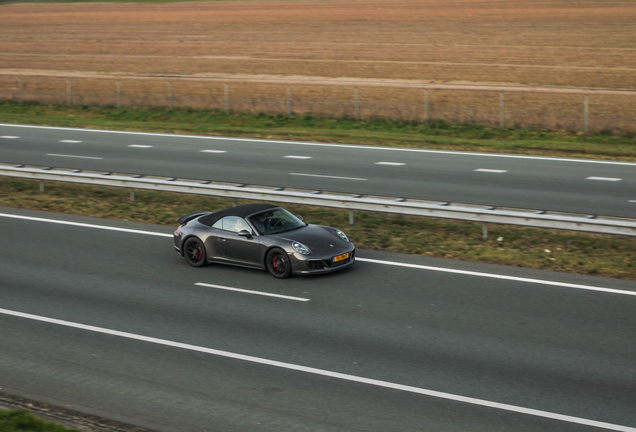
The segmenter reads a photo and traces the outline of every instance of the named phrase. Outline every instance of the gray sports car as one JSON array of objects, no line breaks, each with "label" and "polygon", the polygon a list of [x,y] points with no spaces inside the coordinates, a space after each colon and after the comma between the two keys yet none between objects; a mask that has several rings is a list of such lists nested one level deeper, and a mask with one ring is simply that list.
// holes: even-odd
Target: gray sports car
[{"label": "gray sports car", "polygon": [[222,263],[262,269],[267,269],[275,278],[285,278],[293,274],[309,274],[330,272],[342,269],[353,264],[355,260],[355,247],[342,231],[328,227],[303,223],[301,216],[295,216],[283,208],[267,204],[250,204],[213,212],[198,212],[180,217],[177,221],[180,225],[174,234],[174,248],[191,266],[201,267],[211,263]]}]

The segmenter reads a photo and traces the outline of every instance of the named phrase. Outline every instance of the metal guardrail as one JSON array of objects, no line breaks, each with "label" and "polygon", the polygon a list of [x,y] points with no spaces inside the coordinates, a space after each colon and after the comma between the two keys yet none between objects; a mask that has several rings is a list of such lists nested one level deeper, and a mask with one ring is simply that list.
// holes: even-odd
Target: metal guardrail
[{"label": "metal guardrail", "polygon": [[237,184],[217,183],[202,181],[134,175],[92,172],[73,170],[28,167],[21,165],[0,164],[0,175],[5,176],[39,180],[42,192],[44,189],[44,181],[54,181],[117,187],[130,188],[131,200],[134,200],[134,189],[207,195],[237,199],[245,199],[346,209],[350,211],[350,224],[354,222],[354,211],[367,211],[452,219],[484,223],[484,238],[487,238],[487,224],[491,223],[620,235],[636,236],[636,219],[602,217],[519,209],[506,209],[469,205],[431,202],[371,196],[339,194],[319,191],[312,191]]}]

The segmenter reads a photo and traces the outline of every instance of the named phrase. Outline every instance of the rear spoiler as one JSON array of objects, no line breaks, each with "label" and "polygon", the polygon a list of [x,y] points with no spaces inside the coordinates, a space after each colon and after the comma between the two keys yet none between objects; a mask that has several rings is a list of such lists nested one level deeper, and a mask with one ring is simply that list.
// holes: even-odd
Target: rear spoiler
[{"label": "rear spoiler", "polygon": [[183,216],[177,219],[178,224],[185,224],[189,221],[195,218],[212,213],[209,211],[200,211]]}]

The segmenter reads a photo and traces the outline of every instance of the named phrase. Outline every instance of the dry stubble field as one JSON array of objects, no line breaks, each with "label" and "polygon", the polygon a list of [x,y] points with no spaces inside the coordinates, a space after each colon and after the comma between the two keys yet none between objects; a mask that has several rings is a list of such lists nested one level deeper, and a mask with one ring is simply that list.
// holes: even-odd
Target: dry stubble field
[{"label": "dry stubble field", "polygon": [[[420,119],[424,116],[424,85],[504,86],[506,124],[539,125],[555,128],[583,128],[584,93],[512,92],[512,87],[588,89],[590,128],[595,129],[636,129],[636,0],[621,1],[421,0],[384,0],[380,1],[286,1],[199,2],[164,4],[69,3],[65,4],[7,4],[0,7],[0,98],[19,98],[18,79],[22,81],[23,98],[67,102],[67,78],[72,80],[72,103],[117,103],[116,82],[120,80],[122,105],[168,105],[171,81],[174,105],[225,108],[224,84],[228,84],[230,109],[283,113],[287,110],[287,84],[290,88],[292,111],[299,113],[354,115],[354,88],[358,87],[360,115]],[[501,90],[464,90],[457,88],[429,88],[430,117],[453,120],[499,124]],[[597,89],[628,90],[628,94],[600,94]]]}]

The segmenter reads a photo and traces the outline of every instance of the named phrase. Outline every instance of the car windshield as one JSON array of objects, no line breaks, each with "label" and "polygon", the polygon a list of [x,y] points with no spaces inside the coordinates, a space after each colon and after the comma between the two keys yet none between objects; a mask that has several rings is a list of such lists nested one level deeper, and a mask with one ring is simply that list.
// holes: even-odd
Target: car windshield
[{"label": "car windshield", "polygon": [[266,235],[279,233],[289,231],[300,228],[307,225],[304,222],[284,209],[278,208],[254,215],[248,218],[252,225],[260,235]]}]

